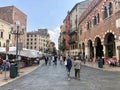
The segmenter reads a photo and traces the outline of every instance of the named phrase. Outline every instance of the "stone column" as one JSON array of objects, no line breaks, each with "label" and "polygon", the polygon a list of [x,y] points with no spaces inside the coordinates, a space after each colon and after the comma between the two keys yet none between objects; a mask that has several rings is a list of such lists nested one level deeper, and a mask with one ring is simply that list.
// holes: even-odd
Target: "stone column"
[{"label": "stone column", "polygon": [[106,56],[106,52],[105,48],[104,39],[101,39],[101,44],[103,47],[103,53],[105,59]]},{"label": "stone column", "polygon": [[96,60],[96,47],[94,45],[94,63]]},{"label": "stone column", "polygon": [[94,54],[93,62],[97,61],[96,60],[96,50],[94,42],[93,42]]},{"label": "stone column", "polygon": [[85,58],[87,56],[86,62],[87,61],[89,61],[90,57],[90,51],[89,47],[87,43],[85,43]]},{"label": "stone column", "polygon": [[118,62],[120,55],[119,57],[120,53],[119,55],[120,51],[119,52],[120,49],[118,49],[118,46],[120,46],[120,40],[115,40],[115,47],[116,51],[115,49],[116,53],[116,57]]},{"label": "stone column", "polygon": [[90,54],[89,55],[89,51],[88,44],[85,44],[85,57],[87,55],[88,58]]}]

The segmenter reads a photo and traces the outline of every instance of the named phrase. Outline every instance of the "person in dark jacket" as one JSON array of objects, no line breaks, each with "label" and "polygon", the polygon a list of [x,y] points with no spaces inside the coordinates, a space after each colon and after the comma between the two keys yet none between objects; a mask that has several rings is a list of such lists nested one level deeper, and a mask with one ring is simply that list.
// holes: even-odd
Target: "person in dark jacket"
[{"label": "person in dark jacket", "polygon": [[45,58],[45,65],[47,65],[48,61],[48,56],[47,55],[43,58]]},{"label": "person in dark jacket", "polygon": [[70,57],[69,55],[66,61],[67,62],[66,66],[67,70],[68,80],[70,80],[70,73],[72,66],[72,61]]},{"label": "person in dark jacket", "polygon": [[55,55],[54,58],[54,64],[57,65],[57,55]]}]

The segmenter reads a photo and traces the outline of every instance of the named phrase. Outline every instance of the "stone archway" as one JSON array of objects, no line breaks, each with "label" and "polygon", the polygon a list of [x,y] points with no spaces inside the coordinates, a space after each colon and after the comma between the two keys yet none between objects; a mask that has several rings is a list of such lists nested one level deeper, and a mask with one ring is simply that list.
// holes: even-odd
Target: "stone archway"
[{"label": "stone archway", "polygon": [[115,39],[113,34],[111,33],[107,33],[104,40],[106,41],[104,41],[105,45],[105,49],[106,51],[105,56],[109,58],[113,58],[111,57],[116,55],[115,50]]},{"label": "stone archway", "polygon": [[94,57],[94,48],[91,40],[89,40],[88,43],[89,53],[89,57],[92,58]]},{"label": "stone archway", "polygon": [[98,36],[95,40],[95,47],[96,51],[95,49],[96,53],[96,58],[99,57],[105,56],[103,54],[103,45],[101,45],[101,41],[99,37]]}]

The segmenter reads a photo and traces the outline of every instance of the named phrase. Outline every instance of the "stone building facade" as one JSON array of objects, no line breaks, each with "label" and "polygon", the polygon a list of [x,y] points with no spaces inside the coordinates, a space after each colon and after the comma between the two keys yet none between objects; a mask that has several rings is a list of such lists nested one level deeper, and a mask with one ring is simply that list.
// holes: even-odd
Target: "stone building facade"
[{"label": "stone building facade", "polygon": [[119,61],[120,57],[119,47],[120,45],[120,38],[119,40],[120,34],[120,27],[118,26],[116,26],[120,24],[119,18],[120,20],[120,1],[118,0],[93,0],[91,4],[89,6],[81,16],[79,20],[78,29],[79,27],[78,38],[79,36],[79,41],[78,46],[79,44],[79,49],[83,56],[86,56],[91,59],[96,60],[97,57],[112,58],[114,55]]},{"label": "stone building facade", "polygon": [[9,28],[10,25],[11,24],[5,21],[0,19],[0,47],[6,47],[6,41],[9,41],[9,46],[12,46],[12,38],[10,37],[12,37],[10,33],[10,26]]},{"label": "stone building facade", "polygon": [[61,32],[60,30],[60,35],[58,40],[58,44],[59,54],[63,54],[64,50],[65,52],[66,46],[66,42],[65,38],[66,34],[65,27],[66,26],[62,25],[60,27]]},{"label": "stone building facade", "polygon": [[65,52],[63,53],[69,54],[70,48],[69,40],[70,40],[69,34],[70,30],[70,12],[68,11],[67,15],[64,21],[63,20],[64,25],[62,26],[64,26],[64,30],[63,34],[64,36],[63,41],[65,48]]},{"label": "stone building facade", "polygon": [[[78,48],[78,27],[79,19],[84,11],[86,10],[92,1],[93,0],[86,0],[84,1],[83,1],[79,3],[76,4],[70,12],[70,31],[69,35],[71,38],[70,39],[71,41],[69,42],[70,44],[70,55],[77,55],[81,52],[80,51]],[[72,41],[72,43],[70,42]]]},{"label": "stone building facade", "polygon": [[65,46],[66,48],[65,53],[68,54],[73,55],[77,55],[80,51],[78,48],[78,34],[77,36],[78,30],[78,24],[79,18],[81,15],[87,8],[91,2],[93,0],[86,0],[81,2],[80,2],[75,5],[71,10],[72,11],[68,11],[67,15],[64,20],[63,22],[64,26],[63,24],[65,31]]},{"label": "stone building facade", "polygon": [[[48,44],[50,44],[50,41],[49,40],[50,40],[50,36],[49,37],[48,30],[47,29],[38,29],[38,31],[33,31],[33,32],[27,32],[27,40],[26,41],[28,42],[26,44],[27,44],[27,49],[34,49],[34,50],[42,51],[43,52],[46,53],[46,51],[48,50],[48,47],[49,45]],[[49,43],[48,43],[49,42]]]},{"label": "stone building facade", "polygon": [[[15,25],[17,20],[18,21],[20,22],[20,30],[23,30],[21,29],[23,25],[25,27],[24,32],[24,34],[19,37],[19,42],[22,42],[23,43],[23,47],[26,47],[26,42],[25,44],[26,40],[26,33],[27,19],[27,15],[25,14],[17,8],[14,6],[8,6],[4,7],[0,7],[0,19],[1,19],[8,22],[9,23],[14,25],[14,29],[17,30],[17,27]],[[13,35],[13,37],[12,42],[14,47],[16,44],[15,38],[16,40],[15,35]]]}]

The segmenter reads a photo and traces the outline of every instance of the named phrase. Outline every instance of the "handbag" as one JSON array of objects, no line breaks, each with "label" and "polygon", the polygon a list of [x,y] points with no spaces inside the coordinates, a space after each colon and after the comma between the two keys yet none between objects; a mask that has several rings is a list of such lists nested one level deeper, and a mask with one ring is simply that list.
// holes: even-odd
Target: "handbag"
[{"label": "handbag", "polygon": [[67,61],[65,59],[64,65],[67,65]]}]

